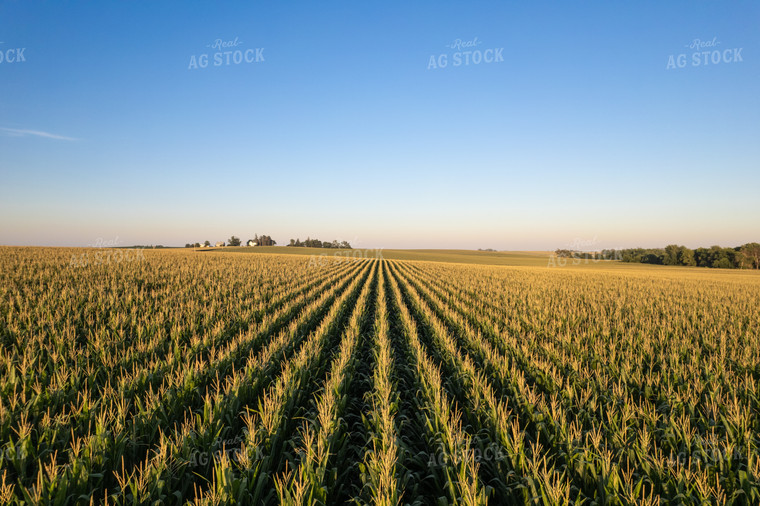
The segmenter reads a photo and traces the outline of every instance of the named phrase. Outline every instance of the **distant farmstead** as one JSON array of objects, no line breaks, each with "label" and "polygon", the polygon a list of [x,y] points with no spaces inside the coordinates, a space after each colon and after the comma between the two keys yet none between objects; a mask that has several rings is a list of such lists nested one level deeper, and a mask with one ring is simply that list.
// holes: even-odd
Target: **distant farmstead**
[{"label": "distant farmstead", "polygon": [[254,246],[258,246],[258,242],[254,240],[250,240],[247,242],[247,246],[251,247]]},{"label": "distant farmstead", "polygon": [[217,247],[224,247],[225,245],[225,243],[223,242],[218,242],[214,245]]}]

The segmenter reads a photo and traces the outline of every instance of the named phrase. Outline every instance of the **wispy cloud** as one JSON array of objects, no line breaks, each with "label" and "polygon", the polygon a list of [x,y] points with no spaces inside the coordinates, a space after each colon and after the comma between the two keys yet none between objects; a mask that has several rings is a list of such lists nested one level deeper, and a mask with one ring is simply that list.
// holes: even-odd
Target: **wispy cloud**
[{"label": "wispy cloud", "polygon": [[46,138],[60,140],[73,141],[80,140],[78,139],[69,137],[50,133],[42,131],[25,129],[17,129],[0,127],[0,131],[2,131],[11,136],[36,136]]}]

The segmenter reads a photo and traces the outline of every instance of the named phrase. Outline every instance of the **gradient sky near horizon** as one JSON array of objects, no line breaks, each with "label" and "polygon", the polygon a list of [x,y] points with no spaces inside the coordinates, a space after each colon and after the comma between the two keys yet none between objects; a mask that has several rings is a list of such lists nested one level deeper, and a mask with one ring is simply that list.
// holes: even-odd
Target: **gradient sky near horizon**
[{"label": "gradient sky near horizon", "polygon": [[[268,233],[281,245],[294,237],[348,240],[356,247],[545,250],[583,244],[586,248],[736,245],[760,239],[760,2],[463,2],[27,2],[0,0],[0,52],[23,47],[24,62],[0,62],[0,245],[85,245],[104,242],[175,245]],[[232,51],[258,48],[265,61],[214,66],[214,41],[238,41]],[[454,66],[454,53],[474,48],[450,48],[457,41],[475,41],[475,50],[502,49],[503,61]],[[720,50],[720,62],[704,64],[694,65],[693,52]],[[684,67],[668,68],[669,57],[686,54]],[[202,53],[210,56],[207,68],[190,68]],[[447,55],[447,67],[430,68],[442,53]],[[690,48],[696,38],[715,47]]]}]

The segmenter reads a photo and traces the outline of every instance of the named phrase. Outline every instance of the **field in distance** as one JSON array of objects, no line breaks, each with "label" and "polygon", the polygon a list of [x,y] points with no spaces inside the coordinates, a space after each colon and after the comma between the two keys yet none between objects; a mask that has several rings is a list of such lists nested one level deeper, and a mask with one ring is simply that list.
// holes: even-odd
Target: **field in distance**
[{"label": "field in distance", "polygon": [[357,248],[348,250],[343,249],[290,247],[270,246],[268,247],[236,247],[212,248],[206,251],[227,251],[232,252],[308,255],[325,256],[335,258],[375,258],[379,256],[389,260],[410,260],[461,263],[488,265],[546,266],[552,252],[534,252],[530,251],[500,252],[448,249],[372,249]]},{"label": "field in distance", "polygon": [[[435,262],[393,257],[394,250],[382,251],[383,259],[345,259],[314,264],[310,255],[329,249],[274,248],[291,254],[238,254],[232,248],[202,252],[182,249],[133,251],[100,249],[0,247],[0,504],[115,504],[557,504],[760,504],[760,272],[606,263],[552,269],[539,254],[412,250],[396,254],[425,256]],[[463,258],[490,258],[527,264],[481,265]]]},{"label": "field in distance", "polygon": [[663,279],[682,278],[686,277],[711,279],[717,277],[725,281],[760,275],[759,271],[734,269],[718,269],[699,267],[672,266],[637,263],[628,263],[619,261],[564,258],[557,257],[552,251],[500,251],[496,252],[469,250],[445,249],[345,249],[286,247],[275,246],[273,247],[232,247],[201,249],[194,250],[201,253],[235,253],[296,255],[314,257],[312,264],[317,263],[323,265],[330,262],[339,262],[351,259],[377,259],[437,262],[492,266],[529,267],[568,270],[617,271],[650,275]]}]

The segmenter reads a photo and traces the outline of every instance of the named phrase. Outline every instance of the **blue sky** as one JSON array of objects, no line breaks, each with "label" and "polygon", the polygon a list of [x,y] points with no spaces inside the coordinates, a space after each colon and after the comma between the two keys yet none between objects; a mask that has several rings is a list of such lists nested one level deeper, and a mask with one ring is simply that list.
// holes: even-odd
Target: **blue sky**
[{"label": "blue sky", "polygon": [[[0,49],[6,57],[0,65],[0,244],[83,245],[118,238],[119,244],[179,244],[269,234],[282,245],[294,237],[349,240],[360,247],[552,249],[582,240],[597,247],[738,245],[760,239],[760,64],[760,3],[751,2],[23,2],[0,0]],[[504,61],[454,66],[454,52],[500,50]],[[213,65],[214,53],[230,50],[231,65]],[[7,62],[8,50],[23,48],[23,61]],[[708,64],[694,65],[693,52],[708,51]],[[211,63],[204,68],[189,68],[204,53]],[[443,54],[448,55],[445,69],[429,66]],[[245,62],[244,54],[254,55],[257,47],[264,61]],[[666,68],[683,53],[683,67]],[[690,49],[695,39],[715,45]],[[217,40],[238,45],[214,49]],[[233,52],[240,51],[244,60],[235,65]],[[719,50],[719,64],[709,60]]]}]

